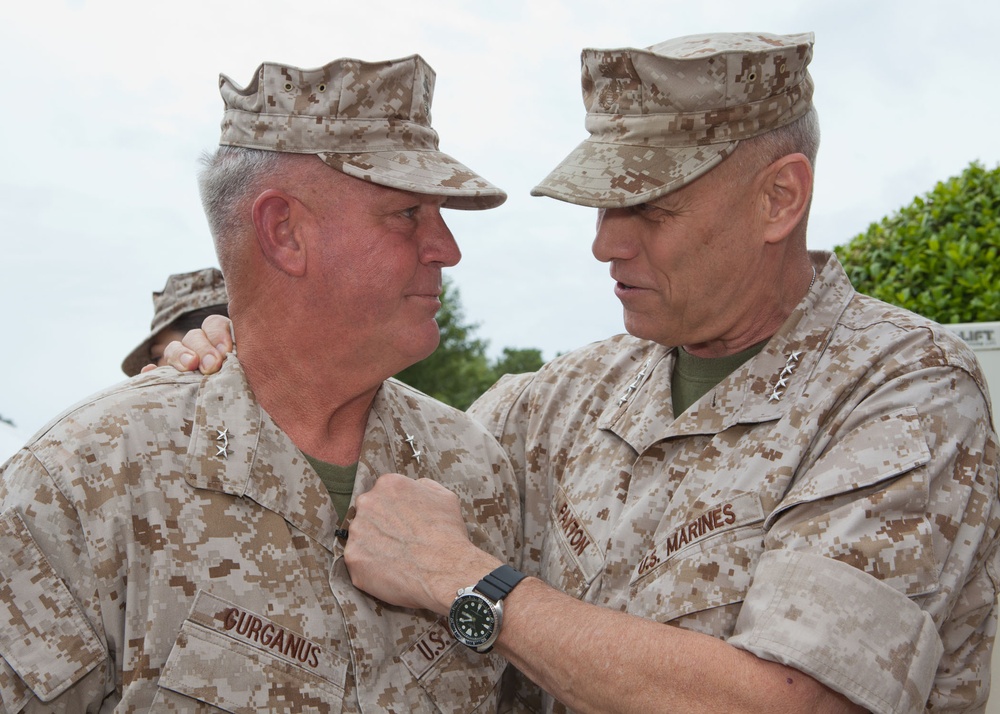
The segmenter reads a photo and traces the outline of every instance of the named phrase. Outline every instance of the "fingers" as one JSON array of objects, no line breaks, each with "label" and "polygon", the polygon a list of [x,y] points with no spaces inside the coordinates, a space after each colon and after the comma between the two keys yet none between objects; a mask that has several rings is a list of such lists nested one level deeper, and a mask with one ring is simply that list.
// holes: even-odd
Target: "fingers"
[{"label": "fingers", "polygon": [[231,321],[222,315],[210,315],[203,323],[202,327],[189,331],[180,342],[174,341],[168,344],[163,353],[163,358],[166,364],[181,372],[193,371],[198,368],[204,374],[211,374],[219,371],[227,353],[233,352],[234,346],[231,330]]},{"label": "fingers", "polygon": [[201,359],[198,353],[186,347],[180,342],[175,340],[169,343],[165,348],[163,354],[163,364],[173,367],[177,371],[184,372],[193,371],[201,366]]},{"label": "fingers", "polygon": [[220,315],[209,315],[202,324],[202,328],[207,339],[215,348],[220,356],[233,352],[234,344],[232,333],[232,323],[227,317]]}]

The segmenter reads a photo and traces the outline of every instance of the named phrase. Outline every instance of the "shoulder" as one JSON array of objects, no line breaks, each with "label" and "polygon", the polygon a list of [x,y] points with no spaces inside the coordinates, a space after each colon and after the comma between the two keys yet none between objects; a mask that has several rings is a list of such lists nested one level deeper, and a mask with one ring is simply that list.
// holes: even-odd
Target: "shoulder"
[{"label": "shoulder", "polygon": [[894,357],[900,362],[908,362],[913,368],[936,367],[953,367],[969,373],[982,387],[986,384],[973,350],[954,330],[915,313],[857,292],[840,318],[840,327],[845,328],[841,338],[851,343],[859,343],[870,352]]},{"label": "shoulder", "polygon": [[84,399],[68,408],[39,430],[24,446],[41,462],[49,466],[74,460],[92,463],[109,459],[113,453],[126,460],[132,452],[155,452],[154,444],[167,440],[173,443],[190,437],[190,421],[200,386],[205,378],[199,374],[181,374],[163,369],[151,372],[111,386]]},{"label": "shoulder", "polygon": [[376,400],[375,407],[377,411],[393,421],[401,420],[411,425],[409,429],[422,431],[439,444],[451,441],[456,444],[472,439],[478,441],[485,437],[492,441],[484,427],[466,413],[440,401],[398,380],[392,378],[385,381]]},{"label": "shoulder", "polygon": [[566,414],[574,414],[602,408],[607,402],[618,399],[644,370],[652,370],[671,350],[656,343],[623,333],[582,347],[554,358],[535,373],[504,376],[469,408],[469,413],[484,423],[496,434],[504,430],[508,421],[526,418],[529,413],[535,418],[561,418]]},{"label": "shoulder", "polygon": [[557,357],[546,364],[529,378],[521,377],[521,385],[540,396],[549,394],[563,399],[577,397],[592,393],[617,393],[621,387],[635,380],[637,374],[652,367],[670,352],[670,348],[626,334],[621,334],[582,347]]}]

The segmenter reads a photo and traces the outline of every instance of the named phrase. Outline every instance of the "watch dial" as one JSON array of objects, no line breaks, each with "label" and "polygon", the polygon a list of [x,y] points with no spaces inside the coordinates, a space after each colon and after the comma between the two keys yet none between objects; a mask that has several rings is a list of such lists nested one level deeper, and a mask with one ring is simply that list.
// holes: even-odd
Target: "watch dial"
[{"label": "watch dial", "polygon": [[462,599],[458,606],[451,614],[451,622],[453,630],[468,644],[476,645],[485,642],[494,631],[495,623],[493,612],[488,603],[477,597],[468,597]]}]

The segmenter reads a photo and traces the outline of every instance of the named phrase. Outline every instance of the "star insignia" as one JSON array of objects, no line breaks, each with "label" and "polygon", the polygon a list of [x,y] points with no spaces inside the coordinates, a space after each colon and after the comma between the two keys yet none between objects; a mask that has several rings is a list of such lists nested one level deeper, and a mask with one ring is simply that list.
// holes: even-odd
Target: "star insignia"
[{"label": "star insignia", "polygon": [[218,446],[216,456],[220,456],[226,460],[228,457],[228,428],[220,429],[216,429],[217,435],[215,442],[221,442]]}]

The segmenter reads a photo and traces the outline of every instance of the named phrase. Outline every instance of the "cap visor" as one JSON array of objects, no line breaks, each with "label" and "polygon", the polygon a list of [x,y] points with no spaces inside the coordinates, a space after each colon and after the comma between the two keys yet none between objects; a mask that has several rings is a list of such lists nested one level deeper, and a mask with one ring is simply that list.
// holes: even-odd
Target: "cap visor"
[{"label": "cap visor", "polygon": [[534,196],[546,196],[579,205],[600,208],[627,207],[651,201],[684,186],[716,166],[732,152],[738,142],[730,142],[692,147],[671,148],[598,142],[586,140],[579,145],[540,183],[530,193]]},{"label": "cap visor", "polygon": [[317,154],[328,165],[348,175],[380,185],[420,194],[446,196],[445,207],[467,210],[479,210],[497,207],[507,199],[506,193],[448,155],[438,151],[399,151],[346,154],[326,152]]}]

